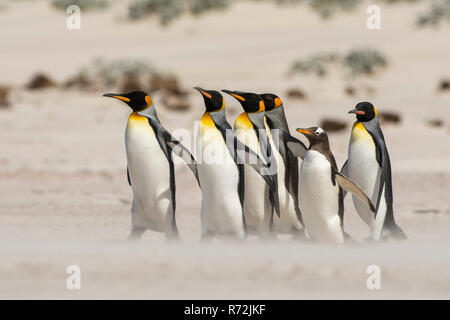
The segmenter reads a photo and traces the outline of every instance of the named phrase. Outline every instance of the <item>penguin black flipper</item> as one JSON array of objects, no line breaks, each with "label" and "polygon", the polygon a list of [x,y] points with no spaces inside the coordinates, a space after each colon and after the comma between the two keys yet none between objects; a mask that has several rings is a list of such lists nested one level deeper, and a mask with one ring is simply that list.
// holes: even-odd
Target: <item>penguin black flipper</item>
[{"label": "penguin black flipper", "polygon": [[336,181],[337,181],[339,185],[342,189],[352,193],[359,199],[376,215],[376,209],[369,197],[366,194],[356,183],[343,175],[336,170],[333,169]]},{"label": "penguin black flipper", "polygon": [[[303,223],[302,217],[298,202],[298,185],[299,181],[298,168],[298,161],[297,156],[293,154],[288,145],[288,141],[290,141],[290,135],[282,132],[279,136],[278,144],[274,138],[275,145],[282,158],[284,164],[285,170],[285,185],[286,189],[292,196],[294,204],[296,215],[299,221]],[[292,137],[292,141],[297,140],[296,138]]]},{"label": "penguin black flipper", "polygon": [[286,136],[285,138],[286,144],[289,150],[293,155],[302,159],[304,159],[305,156],[308,149],[306,147],[301,141],[291,136]]},{"label": "penguin black flipper", "polygon": [[[270,201],[273,206],[274,207],[278,217],[280,217],[280,210],[278,194],[278,188],[277,179],[276,175],[271,175],[269,167],[266,164],[258,155],[257,153],[252,150],[246,145],[234,136],[234,144],[236,147],[236,152],[235,156],[238,163],[243,163],[247,164],[251,167],[258,173],[259,173],[264,180],[268,184],[270,192]],[[244,161],[247,157],[250,161]],[[234,146],[233,151],[234,153]]]},{"label": "penguin black flipper", "polygon": [[[293,154],[289,148],[287,143],[291,136],[282,134],[280,138],[279,150],[280,154],[283,158],[286,172],[285,177],[285,183],[287,191],[292,195],[294,201],[294,205],[297,217],[303,225],[303,220],[301,212],[299,205],[298,197],[299,175],[299,166],[297,156]],[[296,139],[292,137],[293,139],[298,140]]]},{"label": "penguin black flipper", "polygon": [[162,148],[168,158],[169,156],[168,154],[172,152],[182,159],[190,169],[194,175],[199,185],[199,181],[197,167],[197,163],[194,157],[184,145],[175,138],[157,121],[151,117],[147,117],[150,124],[154,129],[156,133],[156,136],[160,145],[164,144],[168,148]]},{"label": "penguin black flipper", "polygon": [[406,239],[407,237],[403,230],[396,224],[394,216],[393,207],[392,173],[391,168],[390,159],[383,134],[379,124],[378,117],[368,122],[363,122],[363,125],[374,141],[376,148],[376,157],[381,169],[381,173],[379,186],[378,197],[376,205],[376,209],[378,210],[381,198],[384,190],[386,205],[386,213],[383,228],[389,230],[396,237],[400,239]]},{"label": "penguin black flipper", "polygon": [[173,223],[176,228],[175,210],[176,212],[176,199],[175,192],[176,194],[175,176],[174,163],[172,158],[172,154],[169,150],[169,146],[166,143],[164,137],[164,131],[166,131],[159,121],[156,115],[156,112],[152,110],[151,117],[147,114],[139,113],[141,115],[146,117],[150,126],[153,130],[155,134],[157,140],[168,161],[170,170],[170,184],[171,200],[172,204],[171,208],[173,219]]},{"label": "penguin black flipper", "polygon": [[197,162],[193,156],[185,146],[166,131],[164,135],[164,140],[165,138],[166,143],[173,153],[183,160],[190,169],[194,175],[199,185],[200,185],[198,174],[197,166]]},{"label": "penguin black flipper", "polygon": [[128,165],[127,167],[127,179],[130,186],[131,186],[131,181],[129,171]]},{"label": "penguin black flipper", "polygon": [[[226,119],[224,114],[218,112],[210,114],[215,125],[221,133],[225,141],[227,147],[232,157],[238,165],[247,164],[251,166],[265,181],[268,185],[271,192],[278,194],[277,185],[272,175],[269,174],[270,170],[264,162],[258,155],[258,154],[249,148],[236,137],[231,126]],[[275,208],[277,215],[280,216],[279,200],[278,197],[271,197],[271,201]],[[243,161],[247,158],[252,161]]]},{"label": "penguin black flipper", "polygon": [[[348,158],[342,167],[340,173],[341,171],[341,174],[347,177],[349,176],[348,167]],[[345,190],[343,190],[343,197],[344,199],[347,193],[347,191]]]}]

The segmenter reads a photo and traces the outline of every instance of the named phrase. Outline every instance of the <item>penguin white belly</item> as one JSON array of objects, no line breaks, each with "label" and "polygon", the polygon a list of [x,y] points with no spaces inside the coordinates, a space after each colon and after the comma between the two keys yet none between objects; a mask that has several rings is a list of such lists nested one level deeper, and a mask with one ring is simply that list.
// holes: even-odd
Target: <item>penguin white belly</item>
[{"label": "penguin white belly", "polygon": [[170,169],[168,161],[156,138],[153,130],[146,119],[139,119],[129,120],[126,131],[125,137],[128,166],[132,187],[134,199],[133,200],[132,220],[133,226],[163,232],[169,230],[172,222],[172,215],[171,211],[172,205],[170,185]]},{"label": "penguin white belly", "polygon": [[[271,205],[269,199],[269,188],[264,180],[253,168],[248,165],[244,165],[244,173],[245,189],[244,206],[243,210],[249,232],[261,235],[266,235],[269,233],[270,219],[270,209]],[[236,137],[254,151],[262,158],[258,139],[254,130],[255,129],[239,129],[235,131]]]},{"label": "penguin white belly", "polygon": [[198,172],[202,193],[202,204],[201,211],[202,231],[203,235],[210,233],[218,235],[233,235],[239,238],[244,238],[245,234],[242,208],[238,192],[239,178],[239,171],[226,146],[220,131],[214,128],[206,127],[201,124],[197,138],[197,154],[201,156],[201,162],[198,166]]},{"label": "penguin white belly", "polygon": [[[370,198],[375,205],[377,203],[381,169],[376,159],[376,148],[369,134],[367,132],[367,137],[353,140],[349,145],[348,164],[348,168],[349,178],[356,182],[361,188]],[[356,196],[352,195],[353,202],[356,210],[362,219],[373,229],[374,225],[373,214],[367,206],[360,200]]]},{"label": "penguin white belly", "polygon": [[299,182],[299,192],[300,208],[302,212],[304,224],[311,238],[322,242],[339,243],[344,243],[344,237],[338,212],[339,212],[339,187],[337,183],[333,186],[331,175],[331,166],[328,160],[320,153],[313,150],[309,150],[301,164]]}]

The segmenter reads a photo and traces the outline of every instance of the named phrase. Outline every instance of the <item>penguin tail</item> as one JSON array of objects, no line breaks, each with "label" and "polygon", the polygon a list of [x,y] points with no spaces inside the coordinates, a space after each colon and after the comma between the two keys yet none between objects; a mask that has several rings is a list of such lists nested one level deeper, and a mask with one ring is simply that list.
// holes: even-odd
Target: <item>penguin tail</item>
[{"label": "penguin tail", "polygon": [[388,225],[385,230],[387,231],[387,236],[394,239],[399,240],[406,240],[407,238],[407,237],[406,233],[402,230],[403,229],[396,224],[394,223],[389,225]]}]

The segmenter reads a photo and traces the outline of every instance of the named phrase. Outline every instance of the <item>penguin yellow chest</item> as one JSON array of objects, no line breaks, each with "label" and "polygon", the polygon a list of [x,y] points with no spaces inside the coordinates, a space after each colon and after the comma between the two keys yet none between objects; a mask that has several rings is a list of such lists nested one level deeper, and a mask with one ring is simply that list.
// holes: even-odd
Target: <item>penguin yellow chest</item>
[{"label": "penguin yellow chest", "polygon": [[237,138],[245,144],[251,149],[256,152],[261,156],[260,147],[259,143],[258,138],[254,130],[253,124],[250,121],[247,114],[245,112],[238,116],[235,122],[234,127],[235,134]]},{"label": "penguin yellow chest", "polygon": [[127,125],[125,136],[126,150],[128,165],[128,169],[130,174],[133,192],[143,206],[153,208],[158,205],[158,199],[163,193],[169,196],[170,182],[170,168],[169,163],[163,151],[160,146],[153,129],[150,125],[147,118],[134,113],[130,115]]}]

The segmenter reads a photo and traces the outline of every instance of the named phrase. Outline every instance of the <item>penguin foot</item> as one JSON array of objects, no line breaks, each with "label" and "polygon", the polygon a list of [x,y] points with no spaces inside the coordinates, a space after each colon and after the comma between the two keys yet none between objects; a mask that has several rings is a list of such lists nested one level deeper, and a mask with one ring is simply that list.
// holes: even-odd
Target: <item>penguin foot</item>
[{"label": "penguin foot", "polygon": [[202,234],[201,238],[201,242],[206,244],[207,243],[211,243],[213,236],[211,232],[207,232],[203,234]]},{"label": "penguin foot", "polygon": [[140,240],[140,239],[145,232],[147,230],[144,228],[140,228],[136,227],[132,229],[130,234],[128,238],[129,241],[136,241]]},{"label": "penguin foot", "polygon": [[383,237],[384,237],[396,240],[406,240],[407,238],[406,234],[404,232],[399,226],[396,225],[392,227],[392,228],[384,230],[383,233]]},{"label": "penguin foot", "polygon": [[166,238],[167,242],[172,243],[177,243],[181,242],[180,236],[179,236],[178,232],[174,233],[172,232],[170,233],[166,233]]},{"label": "penguin foot", "polygon": [[353,245],[358,244],[360,243],[357,241],[347,233],[346,232],[342,233],[344,234],[344,240],[345,244],[349,245]]},{"label": "penguin foot", "polygon": [[303,229],[299,230],[293,230],[293,234],[292,238],[297,241],[307,241],[311,240],[307,237],[305,230],[306,229]]}]

